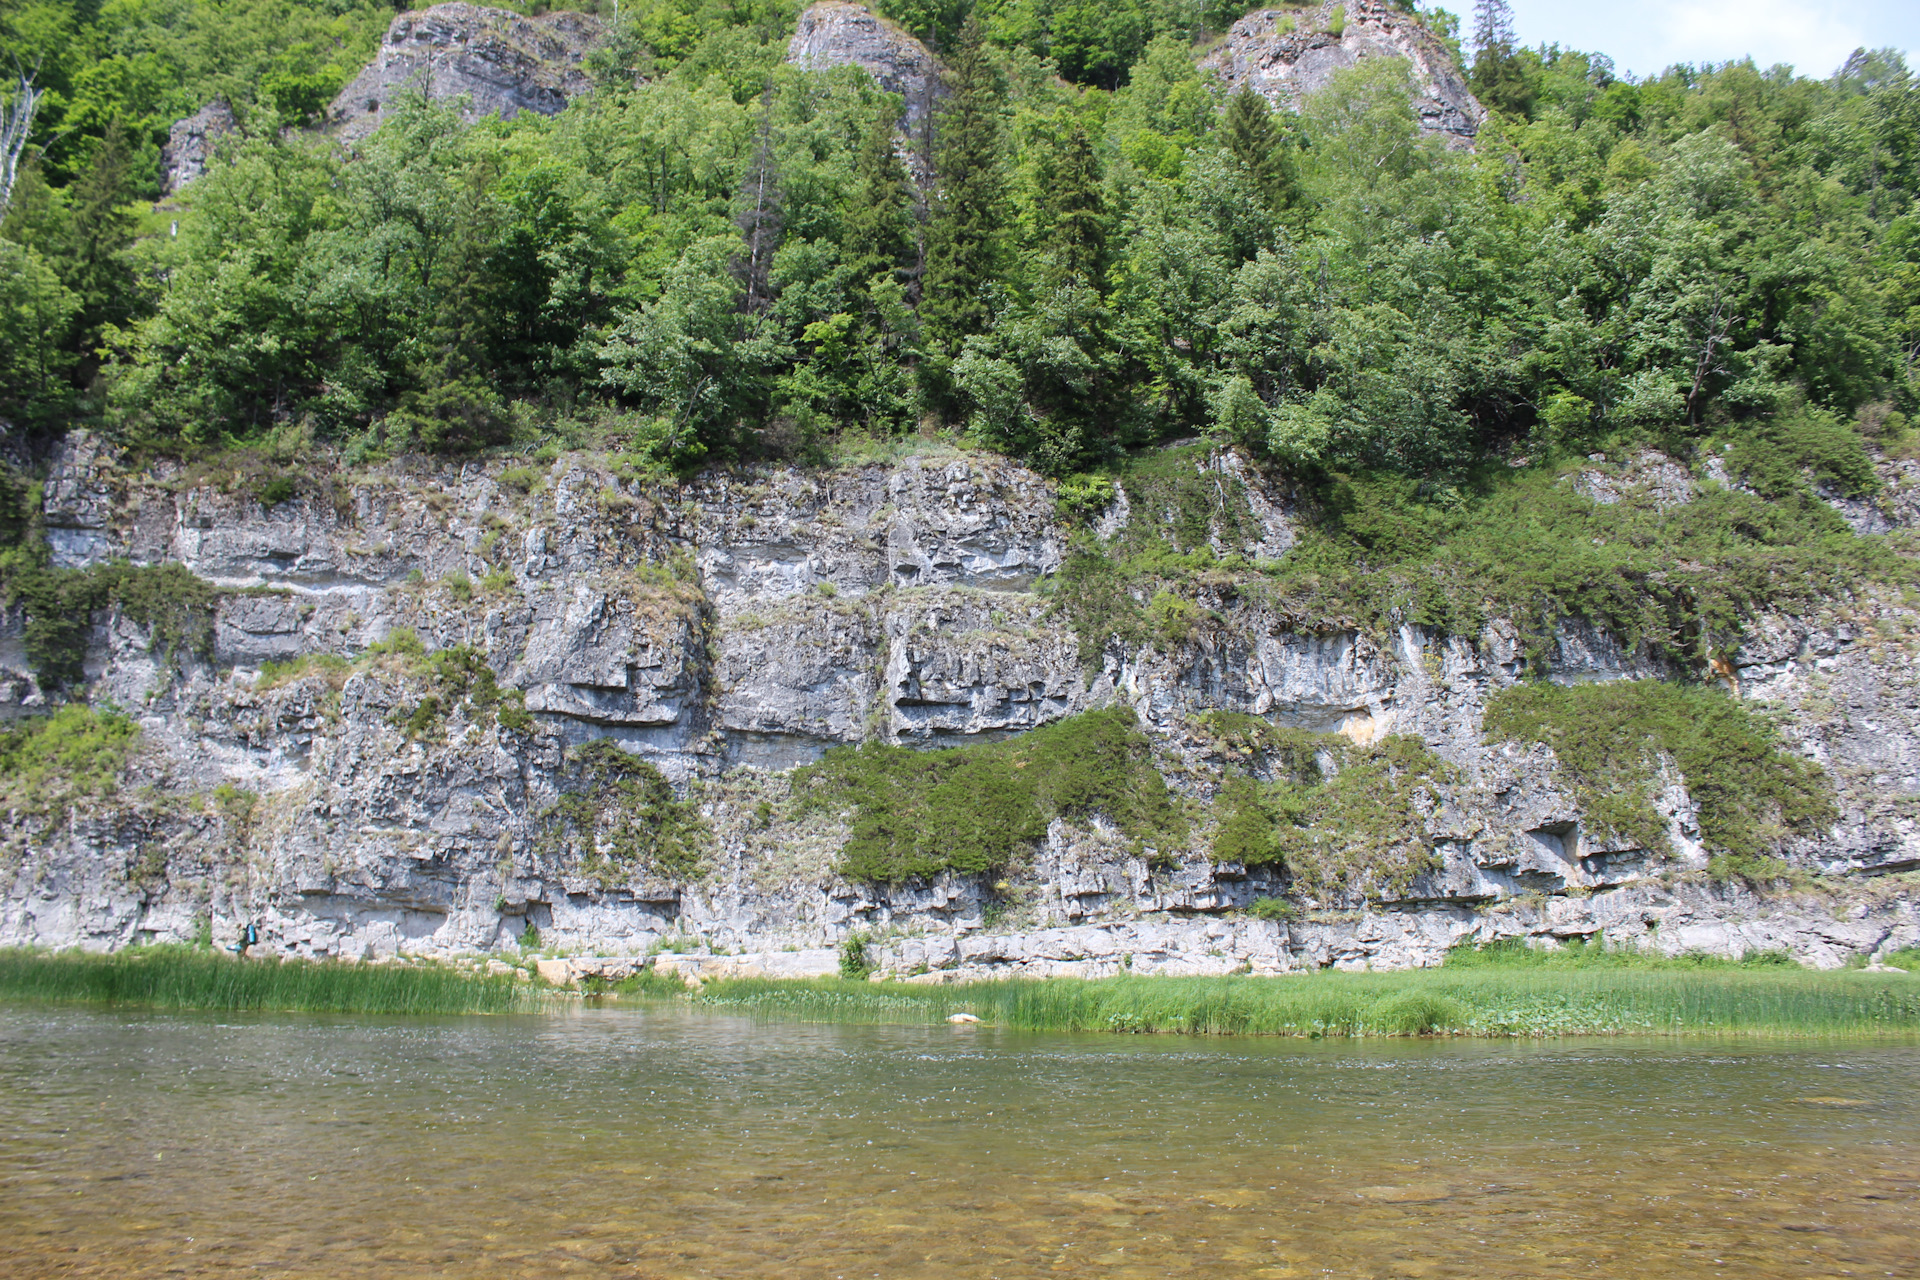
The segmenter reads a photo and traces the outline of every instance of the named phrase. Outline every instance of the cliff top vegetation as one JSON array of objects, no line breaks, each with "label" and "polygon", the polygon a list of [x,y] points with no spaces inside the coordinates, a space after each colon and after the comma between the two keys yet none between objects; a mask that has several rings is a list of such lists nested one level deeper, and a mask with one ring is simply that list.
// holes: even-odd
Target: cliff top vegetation
[{"label": "cliff top vegetation", "polygon": [[[1296,114],[1223,89],[1196,66],[1193,46],[1238,16],[1213,4],[1103,6],[1098,24],[1076,7],[889,3],[882,10],[932,43],[948,68],[932,129],[897,137],[901,104],[853,68],[808,72],[784,64],[795,4],[628,3],[593,65],[599,85],[558,115],[463,123],[455,103],[397,102],[386,126],[349,149],[305,128],[372,52],[392,8],[366,0],[74,4],[29,0],[0,18],[0,47],[36,71],[46,95],[0,235],[0,415],[40,432],[88,421],[153,450],[190,451],[297,431],[359,457],[402,451],[518,450],[588,433],[665,472],[733,459],[818,456],[836,440],[944,432],[1066,476],[1111,465],[1136,446],[1197,433],[1242,443],[1316,483],[1337,473],[1407,477],[1437,492],[1492,457],[1536,464],[1641,437],[1680,447],[1763,439],[1783,411],[1849,421],[1867,405],[1911,409],[1920,336],[1920,87],[1895,55],[1862,55],[1822,79],[1740,62],[1622,80],[1595,54],[1485,44],[1470,65],[1492,114],[1473,151],[1449,151],[1417,127],[1403,62],[1377,58],[1339,74]],[[166,124],[219,95],[233,104],[240,127],[165,215],[151,214]],[[1421,19],[1449,39],[1453,21],[1437,10]]]}]

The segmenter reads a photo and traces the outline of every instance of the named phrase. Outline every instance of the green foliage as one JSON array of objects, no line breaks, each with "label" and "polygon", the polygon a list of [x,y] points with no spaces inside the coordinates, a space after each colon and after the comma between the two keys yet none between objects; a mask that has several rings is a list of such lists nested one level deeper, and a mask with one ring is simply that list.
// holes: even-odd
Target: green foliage
[{"label": "green foliage", "polygon": [[992,314],[988,286],[999,273],[1004,197],[1004,177],[1001,132],[1001,86],[984,47],[984,33],[975,15],[969,15],[947,64],[950,95],[941,107],[940,147],[935,166],[941,182],[926,239],[927,264],[921,313],[931,336],[955,346],[968,335],[985,331]]},{"label": "green foliage", "polygon": [[1255,900],[1248,908],[1248,914],[1258,919],[1270,921],[1287,921],[1299,918],[1300,908],[1283,898],[1263,897]]},{"label": "green foliage", "polygon": [[644,872],[682,881],[698,876],[704,865],[712,834],[692,801],[677,799],[669,782],[654,766],[623,750],[609,739],[597,739],[568,751],[561,796],[543,816],[549,839],[576,849],[582,869],[610,885]]},{"label": "green foliage", "polygon": [[486,975],[426,964],[359,964],[348,961],[241,959],[182,945],[142,947],[106,954],[0,951],[0,994],[10,999],[111,1005],[136,1008],[323,1013],[437,1015],[534,1011],[538,1000],[512,977]]},{"label": "green foliage", "polygon": [[1799,967],[1787,951],[1751,952],[1738,959],[1697,952],[1669,956],[1655,950],[1626,946],[1608,946],[1604,941],[1573,938],[1556,947],[1530,945],[1526,939],[1510,939],[1481,944],[1465,942],[1450,948],[1444,966],[1449,969],[1588,970],[1596,969],[1694,970],[1774,969]]},{"label": "green foliage", "polygon": [[848,935],[839,949],[838,965],[841,978],[854,981],[865,980],[874,968],[870,954],[868,940],[864,933],[856,931]]},{"label": "green foliage", "polygon": [[1438,865],[1425,819],[1442,800],[1440,787],[1459,782],[1456,770],[1425,747],[1417,737],[1394,735],[1370,747],[1349,749],[1336,774],[1323,783],[1297,792],[1282,782],[1269,806],[1276,815],[1276,851],[1296,892],[1318,897],[1339,898],[1390,896],[1406,892],[1415,876]]},{"label": "green foliage", "polygon": [[1056,513],[1063,521],[1075,524],[1083,523],[1106,509],[1113,502],[1116,490],[1112,481],[1106,477],[1094,475],[1081,475],[1066,478],[1057,486],[1055,507]]},{"label": "green foliage", "polygon": [[1828,412],[1803,409],[1797,413],[1782,414],[1746,432],[1730,446],[1730,470],[1763,497],[1777,501],[1799,499],[1805,504],[1809,485],[1831,489],[1852,498],[1864,498],[1880,491],[1880,480],[1856,430]]},{"label": "green foliage", "polygon": [[188,654],[204,661],[212,658],[214,614],[220,597],[219,590],[178,563],[142,567],[119,562],[76,569],[49,567],[42,548],[30,546],[14,550],[0,561],[0,587],[7,605],[24,608],[23,640],[28,661],[43,685],[73,685],[85,681],[84,662],[96,612],[116,607],[126,619],[146,629],[150,647],[172,665]]},{"label": "green foliage", "polygon": [[889,883],[928,878],[945,871],[981,875],[1005,869],[1045,836],[1050,819],[1104,817],[1138,844],[1164,850],[1185,838],[1187,825],[1151,760],[1151,742],[1138,730],[1132,709],[1122,707],[1074,716],[1001,743],[938,750],[914,750],[875,743],[830,749],[819,763],[795,772],[794,786],[805,807],[851,812],[853,829],[836,868],[849,879]]},{"label": "green foliage", "polygon": [[265,661],[260,666],[254,688],[262,692],[310,675],[318,675],[337,685],[344,683],[344,678],[354,670],[354,662],[342,656],[324,653],[308,653],[281,662]]},{"label": "green foliage", "polygon": [[[1211,544],[1216,538],[1230,547],[1245,541],[1255,528],[1243,481],[1229,474],[1205,469],[1209,448],[1188,446],[1155,451],[1130,459],[1116,478],[1127,494],[1132,518],[1114,538],[1104,542],[1085,529],[1074,534],[1060,569],[1043,584],[1052,614],[1067,619],[1079,640],[1082,666],[1089,673],[1099,670],[1110,644],[1132,647],[1156,639],[1162,646],[1182,644],[1207,616],[1182,594],[1211,569],[1243,567],[1237,559],[1217,557]],[[1111,492],[1090,479],[1074,482],[1095,497]]]},{"label": "green foliage", "polygon": [[1698,807],[1702,842],[1711,853],[1724,857],[1721,874],[1773,879],[1785,866],[1770,856],[1794,836],[1812,835],[1837,820],[1829,783],[1817,764],[1785,752],[1772,725],[1720,689],[1643,680],[1569,686],[1522,684],[1503,689],[1488,700],[1484,726],[1489,737],[1544,743],[1553,748],[1559,774],[1577,799],[1583,818],[1599,835],[1670,854],[1665,824],[1651,804],[1661,756],[1672,758]]},{"label": "green foliage", "polygon": [[5,805],[32,814],[47,814],[85,799],[112,796],[139,737],[139,727],[119,712],[69,704],[47,716],[18,721],[0,733],[0,789],[4,789]]},{"label": "green foliage", "polygon": [[[738,459],[821,456],[842,440],[950,430],[1060,477],[1118,465],[1125,449],[1210,432],[1284,464],[1301,478],[1411,479],[1433,494],[1502,488],[1475,470],[1522,447],[1535,464],[1611,441],[1655,439],[1683,454],[1710,437],[1759,489],[1794,488],[1792,522],[1815,520],[1803,481],[1866,492],[1861,457],[1828,429],[1868,404],[1912,411],[1920,330],[1915,84],[1897,54],[1872,54],[1872,69],[1814,81],[1737,62],[1620,82],[1597,54],[1483,48],[1472,72],[1496,116],[1464,152],[1422,133],[1403,60],[1371,57],[1330,77],[1294,117],[1245,92],[1222,100],[1195,67],[1194,45],[1239,15],[1209,1],[889,0],[886,14],[932,40],[950,69],[949,92],[906,104],[853,67],[810,72],[784,64],[796,4],[634,0],[590,66],[599,86],[558,116],[467,122],[456,104],[400,97],[380,130],[345,153],[298,128],[372,54],[392,7],[367,0],[127,0],[108,5],[22,0],[0,12],[0,47],[42,70],[49,104],[0,238],[0,415],[39,433],[85,422],[157,451],[188,452],[298,427],[363,459],[415,448],[454,455],[593,434],[654,477]],[[146,235],[130,211],[155,196],[165,125],[221,95],[241,124],[179,203],[177,235]],[[1412,16],[1445,41],[1453,20],[1438,10]]]},{"label": "green foliage", "polygon": [[1345,618],[1383,628],[1392,617],[1466,635],[1497,616],[1520,625],[1531,662],[1542,659],[1562,618],[1583,618],[1660,657],[1694,665],[1738,641],[1749,616],[1763,610],[1804,608],[1842,596],[1863,579],[1899,580],[1904,560],[1878,540],[1853,537],[1832,509],[1814,499],[1777,501],[1708,486],[1691,503],[1662,507],[1640,492],[1610,504],[1595,503],[1558,474],[1534,472],[1445,487],[1382,474],[1333,476],[1320,493],[1320,516],[1270,579],[1272,593],[1293,613],[1315,618]]}]

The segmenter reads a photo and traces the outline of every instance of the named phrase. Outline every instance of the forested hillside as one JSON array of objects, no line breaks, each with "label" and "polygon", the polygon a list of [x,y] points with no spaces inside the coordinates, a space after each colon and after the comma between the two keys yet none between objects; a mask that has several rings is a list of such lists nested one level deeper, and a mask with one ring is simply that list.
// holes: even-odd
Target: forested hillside
[{"label": "forested hillside", "polygon": [[[8,7],[0,40],[46,93],[0,235],[0,413],[22,429],[94,424],[148,451],[187,452],[267,440],[336,445],[346,458],[596,442],[661,475],[734,459],[819,459],[852,442],[921,432],[1002,451],[1060,478],[1114,468],[1132,447],[1200,434],[1237,442],[1284,465],[1352,537],[1430,550],[1496,461],[1505,470],[1646,439],[1686,455],[1708,440],[1739,446],[1768,498],[1823,482],[1862,493],[1873,484],[1854,424],[1897,450],[1920,356],[1920,87],[1894,54],[1859,54],[1831,76],[1739,63],[1622,80],[1598,54],[1511,47],[1497,23],[1461,54],[1491,115],[1472,149],[1450,151],[1416,128],[1403,61],[1379,58],[1342,72],[1295,113],[1220,87],[1196,61],[1236,13],[1213,6],[894,2],[890,15],[928,40],[948,69],[931,128],[897,134],[903,104],[854,67],[808,72],[786,64],[793,3],[644,0],[602,10],[614,34],[590,60],[597,87],[559,114],[462,124],[456,103],[416,101],[351,149],[310,127],[375,48],[393,10],[370,0],[38,0]],[[166,125],[218,96],[241,122],[207,175],[155,213]],[[1457,19],[1436,9],[1419,19],[1458,49]],[[1299,22],[1342,22],[1339,8],[1297,10]],[[1415,528],[1369,526],[1382,503]],[[1775,532],[1795,546],[1830,521]]]}]

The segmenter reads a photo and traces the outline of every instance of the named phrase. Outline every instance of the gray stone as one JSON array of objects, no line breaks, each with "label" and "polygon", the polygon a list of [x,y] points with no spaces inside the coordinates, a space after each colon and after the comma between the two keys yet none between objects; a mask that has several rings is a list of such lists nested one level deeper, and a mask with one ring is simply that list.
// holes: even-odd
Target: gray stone
[{"label": "gray stone", "polygon": [[[1201,62],[1233,90],[1245,83],[1274,103],[1297,110],[1305,99],[1325,87],[1335,72],[1368,59],[1397,58],[1407,61],[1414,86],[1413,104],[1423,131],[1456,148],[1468,148],[1487,115],[1468,88],[1446,47],[1413,13],[1378,0],[1355,0],[1349,3],[1324,3],[1313,9],[1258,9],[1233,23],[1220,47]],[[1345,18],[1337,35],[1332,30],[1336,9]]]},{"label": "gray stone", "polygon": [[467,97],[469,118],[494,114],[509,119],[524,110],[553,116],[592,85],[583,63],[588,52],[606,37],[599,19],[566,9],[532,17],[457,1],[395,16],[373,61],[337,95],[328,112],[328,128],[345,141],[354,142],[377,129],[401,94],[417,93],[437,102]]}]

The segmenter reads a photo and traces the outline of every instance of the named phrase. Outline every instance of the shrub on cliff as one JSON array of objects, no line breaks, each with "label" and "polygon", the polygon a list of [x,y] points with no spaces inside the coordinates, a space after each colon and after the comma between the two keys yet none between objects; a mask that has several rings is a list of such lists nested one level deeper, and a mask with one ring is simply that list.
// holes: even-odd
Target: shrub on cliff
[{"label": "shrub on cliff", "polygon": [[66,705],[49,716],[18,722],[0,733],[0,805],[30,814],[43,814],[76,801],[112,795],[139,736],[139,727],[125,715],[78,705]]},{"label": "shrub on cliff", "polygon": [[570,853],[585,874],[594,875],[609,887],[641,872],[678,880],[693,878],[702,869],[712,835],[693,802],[677,798],[669,781],[655,766],[625,751],[609,739],[597,739],[568,751],[565,767],[565,790],[544,815],[547,848]]},{"label": "shrub on cliff", "polygon": [[806,807],[848,812],[853,828],[836,869],[849,879],[888,883],[929,878],[946,870],[975,875],[1003,869],[1045,837],[1050,819],[1104,817],[1138,844],[1165,850],[1185,837],[1187,825],[1151,759],[1151,742],[1138,728],[1130,707],[1090,712],[1039,728],[1006,742],[941,750],[914,750],[875,743],[829,750],[820,762],[797,772],[793,786]]},{"label": "shrub on cliff", "polygon": [[1599,835],[1670,855],[1666,821],[1652,806],[1662,758],[1672,759],[1699,809],[1700,840],[1730,874],[1765,866],[1756,861],[1778,853],[1790,838],[1814,834],[1837,819],[1830,783],[1816,763],[1786,752],[1775,729],[1762,715],[1716,688],[1640,680],[1563,687],[1544,683],[1509,686],[1488,700],[1484,725],[1488,738],[1543,743],[1553,748],[1560,778],[1572,792],[1585,822]]}]

